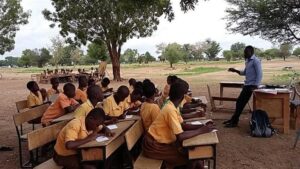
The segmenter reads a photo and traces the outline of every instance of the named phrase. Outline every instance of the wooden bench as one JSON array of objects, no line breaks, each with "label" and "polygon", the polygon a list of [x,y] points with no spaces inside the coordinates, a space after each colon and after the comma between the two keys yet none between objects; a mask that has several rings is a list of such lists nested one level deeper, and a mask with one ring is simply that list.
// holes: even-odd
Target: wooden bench
[{"label": "wooden bench", "polygon": [[[138,141],[143,135],[144,131],[143,127],[142,120],[138,120],[125,134],[125,138],[128,150],[130,151]],[[162,165],[163,161],[164,160],[158,160],[145,157],[142,152],[141,152],[137,159],[135,160],[134,165],[134,169],[160,169]]]},{"label": "wooden bench", "polygon": [[[28,150],[31,151],[32,151],[49,143],[55,140],[56,140],[58,134],[61,130],[68,122],[69,121],[62,121],[64,122],[57,123],[53,125],[43,128],[28,133]],[[34,167],[34,169],[62,169],[63,167],[56,164],[52,158]]]},{"label": "wooden bench", "polygon": [[[26,142],[27,140],[27,134],[23,134],[23,131],[21,131],[22,127],[20,126],[25,123],[35,119],[41,117],[49,106],[50,105],[47,104],[43,105],[26,110],[14,115],[13,118],[17,134],[18,138],[19,148],[19,158],[21,167],[24,167],[25,163],[23,166],[22,153],[22,142]],[[29,164],[28,162],[27,164]]]},{"label": "wooden bench", "polygon": [[216,111],[217,110],[217,106],[216,106],[214,101],[237,101],[237,98],[228,97],[214,96],[211,95],[211,91],[209,85],[207,85],[208,92],[209,98],[211,103],[212,111]]}]

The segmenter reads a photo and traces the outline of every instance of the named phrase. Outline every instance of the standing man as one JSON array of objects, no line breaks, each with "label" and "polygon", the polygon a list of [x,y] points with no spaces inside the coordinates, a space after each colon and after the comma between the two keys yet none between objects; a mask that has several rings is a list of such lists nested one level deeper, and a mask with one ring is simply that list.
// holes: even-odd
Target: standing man
[{"label": "standing man", "polygon": [[103,79],[104,78],[106,69],[107,63],[104,59],[101,59],[101,61],[99,65],[99,69],[98,72],[99,70],[99,75],[97,75],[101,78],[99,79]]},{"label": "standing man", "polygon": [[262,78],[262,69],[260,60],[255,56],[254,52],[254,48],[251,46],[247,46],[244,50],[244,55],[246,63],[245,64],[245,69],[242,71],[237,70],[233,68],[229,68],[228,71],[233,72],[234,72],[240,75],[245,76],[245,83],[236,103],[236,108],[235,112],[231,118],[231,119],[224,122],[225,126],[225,127],[230,128],[237,127],[239,120],[239,118],[245,106],[248,102],[251,97],[253,90],[257,89],[261,82]]}]

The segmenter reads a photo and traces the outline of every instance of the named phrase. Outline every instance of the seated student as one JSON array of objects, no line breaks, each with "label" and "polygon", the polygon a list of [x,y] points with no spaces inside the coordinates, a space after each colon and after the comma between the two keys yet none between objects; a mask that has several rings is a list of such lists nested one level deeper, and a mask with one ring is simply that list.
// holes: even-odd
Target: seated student
[{"label": "seated student", "polygon": [[79,106],[78,102],[74,99],[73,99],[75,95],[75,86],[71,83],[66,83],[63,88],[63,90],[64,92],[59,94],[59,95],[53,104],[51,105],[50,106],[43,115],[41,121],[44,127],[50,125],[52,120],[57,118],[65,114],[73,112]]},{"label": "seated student", "polygon": [[101,90],[99,86],[97,85],[92,85],[94,86],[89,86],[87,90],[87,94],[88,100],[84,103],[79,106],[75,111],[75,117],[78,118],[84,116],[82,117],[86,117],[90,111],[100,105],[98,103],[103,101],[103,95]]},{"label": "seated student", "polygon": [[110,84],[110,80],[109,79],[105,77],[105,78],[102,79],[101,84],[101,89],[103,93],[112,92],[113,88],[109,88],[108,84],[109,85]]},{"label": "seated student", "polygon": [[52,87],[47,91],[48,97],[52,96],[52,95],[61,93],[63,91],[60,89],[58,89],[59,83],[59,79],[56,77],[51,78],[50,80]]},{"label": "seated student", "polygon": [[125,100],[129,95],[129,91],[128,87],[124,86],[120,86],[117,91],[117,92],[107,98],[103,101],[103,108],[105,112],[106,115],[113,118],[125,118],[125,114],[124,113],[128,107],[126,103],[125,104]]},{"label": "seated student", "polygon": [[141,106],[142,102],[141,103],[143,92],[143,91],[139,89],[134,89],[136,90],[132,90],[134,91],[130,94],[129,95],[126,99],[125,101],[127,105],[126,108],[133,109],[131,110],[136,110],[137,108]]},{"label": "seated student", "polygon": [[148,82],[143,84],[143,91],[145,98],[146,98],[144,103],[142,104],[140,113],[145,131],[147,131],[148,130],[150,126],[159,114],[160,113],[160,109],[158,105],[154,103],[155,93],[156,89],[154,84],[152,82]]},{"label": "seated student", "polygon": [[167,78],[167,83],[164,88],[161,96],[158,100],[158,102],[157,100],[159,106],[162,107],[169,96],[169,93],[170,87],[178,78],[177,76],[173,75],[169,75]]},{"label": "seated student", "polygon": [[132,92],[134,89],[134,88],[136,81],[134,78],[130,78],[128,82],[129,84],[129,88],[131,94]]},{"label": "seated student", "polygon": [[84,162],[80,165],[80,161],[77,154],[77,148],[82,145],[96,139],[99,136],[104,135],[108,136],[112,136],[113,134],[108,128],[104,126],[105,114],[102,108],[96,108],[91,110],[86,117],[76,118],[71,121],[60,131],[54,148],[54,152],[53,159],[58,165],[62,166],[67,169],[96,168],[96,166],[90,163]]},{"label": "seated student", "polygon": [[175,83],[171,85],[169,96],[170,100],[163,108],[158,116],[155,120],[151,125],[144,139],[143,144],[143,151],[145,156],[152,158],[166,161],[170,165],[175,166],[179,166],[188,164],[187,168],[191,169],[196,168],[198,169],[202,167],[198,161],[188,161],[188,156],[187,151],[180,151],[184,149],[178,145],[182,145],[183,140],[205,133],[210,132],[215,128],[209,124],[210,125],[192,125],[183,123],[183,120],[178,110],[178,107],[184,97],[185,91],[184,86],[180,83]]},{"label": "seated student", "polygon": [[186,92],[184,96],[184,98],[180,105],[181,113],[185,114],[186,113],[194,112],[196,107],[202,107],[204,110],[205,113],[206,109],[206,105],[201,103],[201,101],[200,100],[196,100],[192,98],[192,97],[187,94],[189,91],[189,84],[185,81],[181,79],[178,78],[177,81],[181,83],[185,86],[185,90]]},{"label": "seated student", "polygon": [[[91,86],[96,85],[96,82],[94,78],[89,78],[88,83],[89,88]],[[100,88],[100,90],[101,90],[101,89]]]},{"label": "seated student", "polygon": [[80,103],[81,104],[87,101],[87,97],[86,90],[88,86],[88,81],[86,77],[87,76],[80,76],[78,79],[78,83],[79,85],[77,89],[76,88],[76,93],[74,99]]},{"label": "seated student", "polygon": [[27,104],[28,108],[32,108],[43,104],[43,98],[38,85],[35,81],[29,81],[27,84],[27,88],[30,92],[30,93],[27,97]]}]

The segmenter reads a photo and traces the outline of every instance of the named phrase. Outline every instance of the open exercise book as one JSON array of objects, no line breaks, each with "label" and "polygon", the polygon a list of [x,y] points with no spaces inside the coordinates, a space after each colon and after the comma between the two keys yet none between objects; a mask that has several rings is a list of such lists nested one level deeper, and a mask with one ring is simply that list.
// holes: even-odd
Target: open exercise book
[{"label": "open exercise book", "polygon": [[[210,119],[205,119],[207,120],[201,120],[190,122],[191,125],[204,125],[209,122],[214,122]],[[219,130],[214,129],[216,130],[212,130],[212,132],[216,132]]]},{"label": "open exercise book", "polygon": [[280,93],[289,93],[289,90],[284,88],[277,88],[273,89],[258,89],[254,91],[261,92],[271,94],[277,95],[275,94]]}]

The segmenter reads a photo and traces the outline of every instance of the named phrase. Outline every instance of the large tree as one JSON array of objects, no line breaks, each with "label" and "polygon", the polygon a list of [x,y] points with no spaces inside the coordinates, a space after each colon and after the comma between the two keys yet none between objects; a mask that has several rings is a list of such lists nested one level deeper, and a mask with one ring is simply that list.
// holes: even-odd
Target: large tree
[{"label": "large tree", "polygon": [[284,59],[285,62],[286,58],[286,57],[290,56],[292,52],[293,48],[294,47],[290,44],[288,43],[284,43],[280,45],[280,53],[281,57]]},{"label": "large tree", "polygon": [[209,47],[204,51],[206,52],[204,52],[209,60],[214,60],[218,54],[222,49],[221,50],[220,44],[215,41],[213,41],[209,39],[208,40],[207,38],[206,43]]},{"label": "large tree", "polygon": [[[56,12],[50,12],[48,9],[43,11],[45,18],[58,24],[61,29],[60,33],[64,36],[67,37],[70,42],[75,42],[79,44],[86,44],[88,41],[97,43],[97,42],[102,41],[106,44],[113,66],[113,74],[115,80],[121,80],[120,73],[120,57],[122,45],[130,38],[135,37],[145,37],[151,35],[154,30],[156,30],[159,23],[159,17],[167,10],[170,5],[170,1],[162,1],[158,0],[150,1],[144,0],[140,1],[132,0],[100,0],[102,1],[95,0],[86,2],[82,0],[74,1],[68,0],[64,1],[58,0],[51,0]],[[71,34],[76,36],[68,36]]]},{"label": "large tree", "polygon": [[182,57],[184,53],[182,48],[180,44],[175,43],[169,44],[165,49],[162,54],[166,59],[167,60],[169,61],[171,69],[172,67],[173,69],[173,64],[178,62],[178,61],[183,58]]},{"label": "large tree", "polygon": [[278,42],[295,42],[300,43],[300,4],[298,0],[227,0],[233,7],[226,10],[228,14],[226,18],[228,20],[227,24],[227,28],[231,31],[235,33],[240,33],[244,35],[259,35],[263,38],[271,41]]},{"label": "large tree", "polygon": [[15,42],[14,39],[18,30],[20,25],[23,25],[28,23],[29,12],[24,12],[19,0],[1,0],[0,3],[0,53],[1,55],[8,51],[11,51],[14,47]]},{"label": "large tree", "polygon": [[246,46],[245,44],[240,42],[237,42],[231,45],[231,49],[232,53],[231,52],[232,56],[232,59],[240,59],[244,58],[244,50]]},{"label": "large tree", "polygon": [[298,47],[293,51],[293,55],[298,56],[300,59],[300,47]]},{"label": "large tree", "polygon": [[108,51],[106,46],[105,43],[104,43],[100,41],[101,42],[96,43],[92,43],[88,45],[87,53],[90,58],[94,58],[96,60],[107,60],[108,56]]},{"label": "large tree", "polygon": [[126,49],[122,56],[121,56],[124,61],[125,62],[131,64],[131,63],[135,63],[137,60],[138,55],[139,55],[137,50],[135,49]]},{"label": "large tree", "polygon": [[[67,0],[63,1],[59,0],[51,0],[56,12],[52,12],[48,10],[44,10],[43,13],[46,19],[58,23],[61,30],[60,32],[63,36],[68,37],[68,42],[75,42],[78,44],[86,44],[88,41],[98,43],[96,42],[103,41],[107,46],[112,64],[114,80],[121,80],[120,71],[120,58],[122,45],[129,39],[133,37],[145,37],[150,36],[157,27],[159,23],[159,17],[166,13],[168,20],[172,20],[174,17],[174,12],[172,8],[170,0],[138,0],[93,0],[89,1],[79,0],[75,1],[71,0]],[[180,3],[182,11],[193,10],[198,2],[198,0],[182,0]]]}]

